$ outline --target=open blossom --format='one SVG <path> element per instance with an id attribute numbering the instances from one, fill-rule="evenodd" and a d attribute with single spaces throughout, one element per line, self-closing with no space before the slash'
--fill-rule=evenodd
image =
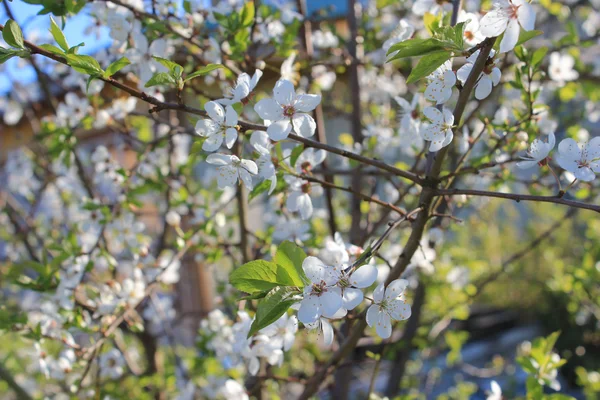
<path id="1" fill-rule="evenodd" d="M 464 40 L 466 44 L 470 46 L 474 46 L 484 40 L 484 38 L 480 31 L 480 25 L 479 18 L 478 14 L 462 11 L 461 11 L 458 18 L 458 22 L 465 22 L 465 25 L 463 33 Z"/>
<path id="2" fill-rule="evenodd" d="M 494 86 L 498 85 L 500 83 L 501 75 L 500 69 L 495 65 L 495 61 L 487 63 L 475 86 L 475 96 L 479 101 L 489 96 Z M 466 63 L 457 71 L 457 78 L 464 84 L 472 72 L 474 64 L 479 55 L 479 50 L 478 50 L 468 58 Z M 493 58 L 493 53 L 489 55 Z"/>
<path id="3" fill-rule="evenodd" d="M 273 145 L 270 141 L 268 135 L 262 131 L 254 131 L 250 139 L 250 143 L 259 154 L 259 158 L 255 161 L 258 167 L 258 176 L 271 181 L 271 184 L 269 190 L 269 195 L 275 189 L 277 182 L 276 170 L 271 157 L 271 149 Z"/>
<path id="4" fill-rule="evenodd" d="M 316 322 L 312 323 L 306 323 L 305 326 L 307 329 L 312 330 L 316 329 L 321 336 L 322 334 L 323 340 L 323 344 L 328 347 L 332 345 L 334 337 L 334 331 L 332 326 L 329 321 L 325 318 L 321 317 Z"/>
<path id="5" fill-rule="evenodd" d="M 242 181 L 246 187 L 251 191 L 253 187 L 252 180 L 252 175 L 258 174 L 258 167 L 252 160 L 240 159 L 236 155 L 219 154 L 212 154 L 207 157 L 206 161 L 211 164 L 218 166 L 217 170 L 218 172 L 217 181 L 219 188 L 224 189 L 222 188 L 233 186 L 237 183 L 238 179 Z"/>
<path id="6" fill-rule="evenodd" d="M 320 164 L 325 160 L 326 156 L 326 152 L 323 150 L 316 150 L 313 148 L 308 148 L 301 153 L 298 157 L 295 163 L 295 168 L 298 173 L 302 174 L 306 173 L 310 173 L 314 167 Z"/>
<path id="7" fill-rule="evenodd" d="M 307 137 L 314 135 L 316 124 L 313 118 L 308 113 L 315 109 L 321 100 L 321 95 L 303 94 L 296 94 L 293 84 L 289 81 L 281 79 L 276 84 L 273 91 L 275 97 L 260 100 L 255 106 L 255 110 L 259 116 L 270 123 L 267 129 L 267 133 L 271 139 L 277 141 L 287 138 L 292 129 L 300 136 Z"/>
<path id="8" fill-rule="evenodd" d="M 361 289 L 367 288 L 373 284 L 377 279 L 378 271 L 374 265 L 367 264 L 351 272 L 347 272 L 340 268 L 336 270 L 338 277 L 338 286 L 342 290 L 343 308 L 346 310 L 351 310 L 355 308 L 363 301 L 364 297 L 363 291 Z"/>
<path id="9" fill-rule="evenodd" d="M 568 81 L 576 80 L 579 76 L 579 73 L 574 69 L 575 61 L 571 55 L 567 54 L 562 54 L 558 52 L 553 52 L 550 56 L 550 64 L 548 70 L 549 77 L 558 83 L 562 86 Z"/>
<path id="10" fill-rule="evenodd" d="M 494 0 L 493 5 L 493 9 L 485 15 L 480 22 L 480 32 L 487 37 L 494 37 L 499 36 L 504 32 L 503 38 L 500 44 L 499 52 L 504 53 L 512 50 L 515 46 L 518 40 L 521 26 L 526 32 L 534 29 L 536 14 L 534 8 L 525 0 Z"/>
<path id="11" fill-rule="evenodd" d="M 205 109 L 211 119 L 200 119 L 196 124 L 195 129 L 198 134 L 207 138 L 202 145 L 203 150 L 211 152 L 219 149 L 225 139 L 227 148 L 231 148 L 237 139 L 238 132 L 235 127 L 238 122 L 238 116 L 236 111 L 229 104 L 225 109 L 215 101 L 206 102 Z"/>
<path id="12" fill-rule="evenodd" d="M 373 294 L 373 303 L 369 308 L 367 312 L 366 320 L 369 326 L 375 327 L 377 334 L 381 337 L 385 339 L 390 337 L 392 332 L 392 320 L 400 321 L 408 319 L 411 314 L 411 307 L 407 304 L 403 297 L 404 291 L 408 285 L 408 281 L 403 279 L 393 280 L 387 287 L 384 287 L 384 283 L 380 284 L 375 290 Z"/>
<path id="13" fill-rule="evenodd" d="M 298 318 L 301 323 L 314 323 L 318 321 L 321 316 L 332 318 L 343 305 L 341 290 L 336 286 L 337 282 L 337 274 L 336 267 L 326 266 L 318 257 L 308 256 L 303 262 L 302 267 L 306 275 L 310 282 L 304 289 L 304 297 L 300 304 L 298 312 Z"/>
<path id="14" fill-rule="evenodd" d="M 446 107 L 441 111 L 434 107 L 426 107 L 423 112 L 424 116 L 429 119 L 431 123 L 421 130 L 421 134 L 424 140 L 431 141 L 430 150 L 432 152 L 438 151 L 442 148 L 450 144 L 453 138 L 453 132 L 454 116 Z"/>
<path id="15" fill-rule="evenodd" d="M 263 73 L 261 70 L 257 69 L 252 77 L 245 73 L 240 74 L 238 78 L 234 87 L 229 89 L 224 95 L 224 98 L 215 101 L 223 105 L 232 105 L 239 102 L 243 102 L 243 100 L 247 98 L 256 86 Z"/>
<path id="16" fill-rule="evenodd" d="M 448 60 L 427 77 L 428 84 L 424 94 L 426 99 L 439 105 L 448 101 L 452 95 L 454 85 L 456 84 L 456 74 L 451 70 L 452 61 Z"/>
<path id="17" fill-rule="evenodd" d="M 555 136 L 553 132 L 548 135 L 548 140 L 549 141 L 545 142 L 539 139 L 534 139 L 525 157 L 521 157 L 524 161 L 519 162 L 515 165 L 520 168 L 530 168 L 541 163 L 546 160 L 550 152 L 554 148 L 555 142 Z"/>
<path id="18" fill-rule="evenodd" d="M 313 207 L 311 197 L 311 195 L 318 197 L 323 193 L 321 185 L 311 185 L 308 181 L 291 176 L 286 176 L 285 178 L 288 183 L 291 190 L 286 202 L 286 206 L 290 212 L 299 212 L 302 219 L 305 220 L 311 217 L 313 213 Z"/>
<path id="19" fill-rule="evenodd" d="M 582 181 L 593 181 L 595 178 L 595 173 L 600 172 L 600 137 L 595 137 L 587 143 L 583 144 L 578 144 L 574 139 L 568 138 L 561 141 L 558 146 L 558 155 L 555 157 L 558 164 L 564 169 L 572 173 L 578 179 Z"/>

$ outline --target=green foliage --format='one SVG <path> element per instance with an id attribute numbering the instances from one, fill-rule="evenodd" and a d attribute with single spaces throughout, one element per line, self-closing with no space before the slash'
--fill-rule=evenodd
<path id="1" fill-rule="evenodd" d="M 6 23 L 2 32 L 3 38 L 7 44 L 14 48 L 25 49 L 24 39 L 23 34 L 20 28 L 17 23 L 13 20 L 9 19 Z"/>
<path id="2" fill-rule="evenodd" d="M 65 56 L 68 64 L 74 69 L 78 72 L 94 76 L 99 76 L 104 74 L 104 72 L 96 59 L 88 55 L 66 54 Z"/>
<path id="3" fill-rule="evenodd" d="M 66 38 L 64 34 L 60 28 L 56 23 L 52 17 L 50 17 L 51 24 L 50 31 L 50 32 L 55 40 L 59 45 L 65 52 L 69 50 L 69 46 Z"/>
<path id="4" fill-rule="evenodd" d="M 70 14 L 76 14 L 83 9 L 83 7 L 87 4 L 87 0 L 66 0 L 62 1 L 52 0 L 23 0 L 25 3 L 37 5 L 41 5 L 42 9 L 37 13 L 40 15 L 52 14 L 56 16 L 64 17 Z"/>
<path id="5" fill-rule="evenodd" d="M 261 329 L 268 326 L 276 321 L 288 310 L 290 306 L 299 299 L 295 296 L 301 293 L 296 288 L 284 287 L 276 287 L 271 290 L 268 293 L 258 304 L 256 315 L 249 332 L 248 337 L 252 336 Z"/>
<path id="6" fill-rule="evenodd" d="M 288 241 L 284 241 L 278 248 L 273 261 L 278 265 L 282 266 L 294 280 L 296 286 L 303 287 L 308 280 L 302 267 L 302 263 L 307 256 L 305 252 L 298 246 Z"/>
<path id="7" fill-rule="evenodd" d="M 462 360 L 461 359 L 461 349 L 468 339 L 469 335 L 469 332 L 453 331 L 447 331 L 444 336 L 446 343 L 450 350 L 448 353 L 446 358 L 448 366 L 451 366 Z"/>
<path id="8" fill-rule="evenodd" d="M 123 57 L 119 59 L 110 64 L 107 68 L 104 74 L 104 78 L 108 78 L 110 77 L 119 71 L 123 68 L 129 65 L 130 65 L 130 61 L 125 57 Z"/>
<path id="9" fill-rule="evenodd" d="M 186 76 L 184 82 L 186 82 L 200 76 L 203 76 L 213 71 L 222 68 L 226 68 L 221 64 L 209 64 L 204 67 L 203 67 L 196 71 Z"/>
<path id="10" fill-rule="evenodd" d="M 276 264 L 276 263 L 263 260 L 256 260 L 247 263 L 236 269 L 229 276 L 230 283 L 240 291 L 252 294 L 258 292 L 272 289 L 278 286 L 298 286 L 298 282 L 293 280 L 288 271 L 282 266 Z"/>
<path id="11" fill-rule="evenodd" d="M 448 51 L 444 51 L 425 56 L 420 59 L 416 66 L 412 69 L 410 74 L 407 79 L 407 83 L 413 83 L 429 75 L 433 72 L 448 60 L 452 57 L 452 53 Z"/>

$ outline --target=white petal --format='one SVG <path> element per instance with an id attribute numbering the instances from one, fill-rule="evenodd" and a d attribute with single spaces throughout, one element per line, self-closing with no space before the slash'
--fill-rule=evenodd
<path id="1" fill-rule="evenodd" d="M 307 94 L 302 94 L 297 96 L 296 101 L 294 105 L 295 110 L 302 112 L 309 112 L 315 109 L 321 101 L 321 95 Z"/>
<path id="2" fill-rule="evenodd" d="M 290 120 L 285 119 L 277 121 L 270 124 L 267 129 L 267 133 L 270 139 L 274 141 L 278 141 L 287 138 L 292 129 L 292 125 Z"/>
<path id="3" fill-rule="evenodd" d="M 309 219 L 313 213 L 313 207 L 311 199 L 309 195 L 305 193 L 301 193 L 297 199 L 297 211 L 299 211 L 300 215 L 303 220 Z"/>
<path id="4" fill-rule="evenodd" d="M 372 327 L 376 325 L 378 318 L 379 310 L 379 306 L 375 304 L 373 304 L 368 308 L 366 316 L 366 321 L 368 325 Z"/>
<path id="5" fill-rule="evenodd" d="M 254 109 L 261 118 L 267 120 L 275 121 L 280 120 L 283 116 L 283 109 L 275 100 L 270 98 L 259 100 L 254 107 Z"/>
<path id="6" fill-rule="evenodd" d="M 385 286 L 383 282 L 376 287 L 376 288 L 373 293 L 373 300 L 377 303 L 381 302 L 383 299 L 385 288 Z"/>
<path id="7" fill-rule="evenodd" d="M 504 34 L 503 38 L 500 45 L 499 53 L 504 53 L 513 50 L 518 40 L 520 32 L 520 27 L 516 19 L 511 19 Z"/>
<path id="8" fill-rule="evenodd" d="M 517 163 L 516 164 L 516 165 L 518 168 L 525 169 L 531 168 L 539 164 L 538 163 L 537 161 L 522 161 Z"/>
<path id="9" fill-rule="evenodd" d="M 348 310 L 352 310 L 356 307 L 363 301 L 364 297 L 362 290 L 353 288 L 345 288 L 343 296 L 343 307 Z"/>
<path id="10" fill-rule="evenodd" d="M 225 114 L 225 118 L 226 126 L 233 127 L 237 125 L 238 121 L 238 115 L 234 108 L 231 106 L 226 106 Z"/>
<path id="11" fill-rule="evenodd" d="M 503 14 L 499 12 L 494 10 L 489 12 L 483 16 L 480 22 L 480 33 L 487 37 L 495 37 L 500 35 L 506 29 L 508 22 L 508 18 Z"/>
<path id="12" fill-rule="evenodd" d="M 325 346 L 331 346 L 333 342 L 334 336 L 334 332 L 332 327 L 330 323 L 324 319 L 321 319 L 321 325 L 323 333 L 323 341 Z"/>
<path id="13" fill-rule="evenodd" d="M 475 89 L 475 96 L 478 100 L 482 100 L 489 96 L 492 90 L 493 85 L 492 84 L 492 80 L 487 75 L 483 75 L 480 79 Z"/>
<path id="14" fill-rule="evenodd" d="M 324 293 L 320 297 L 320 304 L 322 315 L 329 318 L 333 317 L 336 313 L 343 305 L 343 301 L 341 295 L 337 292 L 332 289 Z"/>
<path id="15" fill-rule="evenodd" d="M 468 63 L 464 65 L 457 71 L 457 77 L 459 81 L 460 81 L 464 84 L 468 78 L 472 70 L 474 64 Z"/>
<path id="16" fill-rule="evenodd" d="M 530 3 L 525 2 L 518 8 L 518 21 L 525 31 L 529 31 L 534 29 L 536 14 L 534 7 Z"/>
<path id="17" fill-rule="evenodd" d="M 285 105 L 285 106 L 293 104 L 296 98 L 295 90 L 293 84 L 289 81 L 284 79 L 280 79 L 276 84 L 273 91 L 275 100 L 281 105 Z"/>
<path id="18" fill-rule="evenodd" d="M 260 145 L 263 149 L 267 149 L 270 147 L 270 143 L 269 138 L 266 132 L 260 131 L 254 131 L 252 135 L 251 134 L 250 142 L 255 148 Z"/>
<path id="19" fill-rule="evenodd" d="M 443 116 L 442 112 L 435 107 L 425 107 L 423 111 L 424 116 L 429 119 L 432 123 L 437 123 L 441 124 L 443 121 Z"/>
<path id="20" fill-rule="evenodd" d="M 316 128 L 316 124 L 314 120 L 311 115 L 305 114 L 296 114 L 292 120 L 294 131 L 299 135 L 303 137 L 310 137 L 314 135 Z"/>
<path id="21" fill-rule="evenodd" d="M 594 180 L 595 178 L 595 174 L 590 167 L 580 167 L 573 171 L 572 171 L 576 178 L 582 181 L 589 182 Z"/>
<path id="22" fill-rule="evenodd" d="M 397 96 L 394 97 L 395 100 L 402 109 L 404 112 L 408 112 L 412 111 L 412 108 L 409 102 L 408 101 L 401 97 Z"/>
<path id="23" fill-rule="evenodd" d="M 225 154 L 212 154 L 207 157 L 206 161 L 210 164 L 223 166 L 224 165 L 231 165 L 233 156 Z"/>
<path id="24" fill-rule="evenodd" d="M 318 258 L 313 256 L 308 256 L 303 260 L 302 267 L 304 272 L 308 278 L 312 283 L 319 283 L 320 281 L 326 279 L 324 278 L 330 274 L 326 273 L 327 266 Z"/>
<path id="25" fill-rule="evenodd" d="M 207 136 L 218 131 L 220 129 L 219 125 L 212 120 L 210 119 L 202 119 L 198 120 L 195 126 L 195 132 L 201 136 Z"/>
<path id="26" fill-rule="evenodd" d="M 251 175 L 248 171 L 242 168 L 238 169 L 239 176 L 242 181 L 244 184 L 248 189 L 248 190 L 252 190 L 253 188 L 252 176 Z"/>
<path id="27" fill-rule="evenodd" d="M 230 150 L 237 139 L 238 135 L 238 131 L 234 128 L 228 128 L 226 131 L 226 145 Z"/>
<path id="28" fill-rule="evenodd" d="M 408 285 L 408 281 L 404 279 L 398 279 L 393 281 L 386 287 L 385 292 L 385 296 L 384 296 L 387 301 L 390 301 L 396 298 L 402 294 Z"/>
<path id="29" fill-rule="evenodd" d="M 410 305 L 406 304 L 406 302 L 402 300 L 396 300 L 389 303 L 387 311 L 388 311 L 391 317 L 395 320 L 400 321 L 408 319 L 411 315 L 411 309 Z"/>
<path id="30" fill-rule="evenodd" d="M 226 187 L 231 187 L 235 185 L 238 179 L 238 169 L 233 166 L 228 165 L 217 168 L 218 173 L 217 178 L 218 187 L 222 189 Z M 215 155 L 214 153 L 210 155 Z"/>
<path id="31" fill-rule="evenodd" d="M 319 302 L 316 296 L 311 295 L 304 298 L 301 302 L 300 307 L 298 311 L 298 320 L 305 324 L 309 323 L 313 323 L 317 321 L 320 315 Z"/>
<path id="32" fill-rule="evenodd" d="M 209 136 L 204 142 L 202 146 L 203 151 L 211 152 L 215 151 L 219 149 L 223 141 L 223 135 L 218 133 L 219 134 L 214 134 Z"/>
<path id="33" fill-rule="evenodd" d="M 377 333 L 381 338 L 386 339 L 390 337 L 392 332 L 392 329 L 390 317 L 384 312 L 380 312 L 378 315 L 377 322 L 375 326 Z"/>
<path id="34" fill-rule="evenodd" d="M 378 273 L 378 269 L 372 265 L 368 264 L 361 267 L 354 271 L 350 278 L 350 283 L 354 286 L 358 288 L 365 288 L 370 286 L 374 283 L 377 278 Z"/>
<path id="35" fill-rule="evenodd" d="M 254 175 L 258 174 L 258 168 L 255 162 L 254 162 L 250 160 L 242 159 L 241 161 L 241 165 L 245 170 Z"/>
<path id="36" fill-rule="evenodd" d="M 224 122 L 225 118 L 225 111 L 222 106 L 218 103 L 213 101 L 210 101 L 205 104 L 205 109 L 211 119 L 221 124 Z"/>

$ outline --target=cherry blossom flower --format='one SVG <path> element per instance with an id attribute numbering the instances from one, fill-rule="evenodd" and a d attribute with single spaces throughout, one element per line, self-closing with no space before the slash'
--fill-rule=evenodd
<path id="1" fill-rule="evenodd" d="M 320 336 L 322 335 L 323 339 L 323 344 L 327 347 L 331 346 L 333 342 L 334 338 L 334 331 L 332 326 L 326 318 L 320 317 L 316 322 L 310 323 L 306 323 L 305 327 L 310 330 L 317 330 Z"/>
<path id="2" fill-rule="evenodd" d="M 309 112 L 315 109 L 321 100 L 321 95 L 303 94 L 296 94 L 293 84 L 287 80 L 281 79 L 276 84 L 273 91 L 275 97 L 260 100 L 254 107 L 259 116 L 269 122 L 267 133 L 271 139 L 277 141 L 287 138 L 292 129 L 300 136 L 307 137 L 314 135 L 316 124 Z"/>
<path id="3" fill-rule="evenodd" d="M 257 69 L 251 78 L 247 73 L 243 73 L 239 75 L 235 86 L 227 90 L 224 95 L 224 98 L 215 101 L 223 105 L 232 105 L 239 102 L 243 102 L 250 94 L 253 91 L 262 75 L 263 75 L 263 71 Z"/>
<path id="4" fill-rule="evenodd" d="M 270 325 L 262 329 L 260 332 L 265 335 L 270 337 L 273 342 L 277 343 L 277 347 L 281 348 L 285 351 L 289 351 L 293 346 L 298 328 L 298 320 L 296 316 L 289 316 L 285 313 L 276 321 Z"/>
<path id="5" fill-rule="evenodd" d="M 475 88 L 475 96 L 478 100 L 482 100 L 490 95 L 492 88 L 500 83 L 501 75 L 500 69 L 496 66 L 494 61 L 487 64 L 477 81 Z M 479 55 L 479 50 L 478 50 L 470 56 L 467 61 L 457 72 L 457 77 L 459 81 L 464 84 L 467 80 L 471 73 L 475 62 Z M 493 53 L 489 55 L 493 58 Z"/>
<path id="6" fill-rule="evenodd" d="M 273 146 L 269 139 L 268 135 L 262 131 L 254 131 L 250 139 L 250 143 L 259 154 L 259 158 L 255 161 L 258 167 L 258 176 L 271 181 L 271 183 L 268 194 L 271 194 L 275 188 L 277 183 L 277 179 L 276 170 L 272 160 L 271 149 Z"/>
<path id="7" fill-rule="evenodd" d="M 595 173 L 600 171 L 600 137 L 595 137 L 585 144 L 578 144 L 574 139 L 568 138 L 561 141 L 558 146 L 558 153 L 555 158 L 558 164 L 564 169 L 572 173 L 579 180 L 588 182 L 595 180 Z"/>
<path id="8" fill-rule="evenodd" d="M 376 267 L 369 264 L 367 264 L 359 268 L 358 268 L 351 272 L 347 272 L 340 268 L 337 269 L 338 279 L 337 285 L 341 289 L 343 301 L 343 308 L 347 310 L 351 310 L 358 306 L 364 299 L 363 289 L 367 288 L 373 284 L 377 279 L 378 271 Z"/>
<path id="9" fill-rule="evenodd" d="M 516 163 L 517 167 L 525 169 L 530 168 L 536 165 L 542 165 L 547 159 L 550 152 L 554 147 L 555 143 L 555 136 L 553 132 L 548 135 L 548 141 L 546 142 L 536 138 L 531 144 L 526 156 L 521 157 L 524 161 Z"/>
<path id="10" fill-rule="evenodd" d="M 125 361 L 121 353 L 116 349 L 114 348 L 105 353 L 101 354 L 99 364 L 100 375 L 103 377 L 107 377 L 111 379 L 116 379 L 120 377 L 124 372 Z"/>
<path id="11" fill-rule="evenodd" d="M 461 11 L 458 18 L 458 22 L 465 22 L 463 34 L 464 40 L 467 45 L 472 46 L 476 45 L 486 38 L 481 34 L 480 30 L 480 26 L 479 17 L 477 14 L 463 11 Z"/>
<path id="12" fill-rule="evenodd" d="M 454 116 L 446 107 L 441 111 L 434 107 L 426 107 L 422 113 L 432 122 L 421 130 L 421 134 L 424 140 L 431 141 L 429 150 L 432 152 L 438 151 L 442 148 L 450 144 L 453 139 L 453 132 Z"/>
<path id="13" fill-rule="evenodd" d="M 429 101 L 435 102 L 437 105 L 442 104 L 448 101 L 452 95 L 454 85 L 456 84 L 456 74 L 451 70 L 452 62 L 453 61 L 449 60 L 443 64 L 427 78 L 428 84 L 424 94 L 425 98 Z"/>
<path id="14" fill-rule="evenodd" d="M 5 124 L 10 125 L 16 125 L 21 119 L 23 115 L 24 110 L 20 103 L 14 100 L 9 100 L 4 106 L 4 114 L 3 119 Z"/>
<path id="15" fill-rule="evenodd" d="M 152 56 L 167 57 L 167 41 L 164 39 L 156 39 L 150 44 L 145 34 L 139 29 L 135 30 L 132 35 L 133 45 L 125 53 L 130 62 L 137 68 L 138 75 L 140 79 L 139 87 L 143 88 L 146 83 L 150 80 L 155 72 L 160 71 L 166 71 L 166 68 L 156 61 Z"/>
<path id="16" fill-rule="evenodd" d="M 548 68 L 548 75 L 552 80 L 557 82 L 560 86 L 564 86 L 566 82 L 575 80 L 579 77 L 579 73 L 574 68 L 575 60 L 570 54 L 562 54 L 558 52 L 554 52 L 550 54 L 550 64 Z"/>
<path id="17" fill-rule="evenodd" d="M 369 326 L 375 327 L 377 333 L 380 337 L 385 339 L 390 337 L 392 332 L 392 320 L 400 321 L 408 319 L 411 314 L 411 307 L 407 304 L 403 297 L 404 291 L 408 285 L 408 281 L 403 279 L 393 280 L 386 288 L 383 283 L 378 286 L 373 293 L 373 303 L 367 311 L 366 320 Z"/>
<path id="18" fill-rule="evenodd" d="M 310 282 L 304 289 L 304 297 L 300 304 L 298 312 L 298 318 L 301 323 L 314 323 L 318 321 L 321 316 L 330 318 L 334 316 L 343 305 L 341 290 L 336 286 L 337 282 L 337 274 L 336 267 L 326 266 L 319 258 L 312 256 L 307 256 L 303 262 L 302 267 L 306 275 Z"/>
<path id="19" fill-rule="evenodd" d="M 420 126 L 419 105 L 420 95 L 416 93 L 410 103 L 402 97 L 396 96 L 393 99 L 397 102 L 401 109 L 398 113 L 400 126 L 404 134 L 410 135 L 414 135 L 418 134 Z"/>
<path id="20" fill-rule="evenodd" d="M 326 156 L 326 152 L 323 150 L 316 150 L 313 148 L 308 148 L 301 153 L 296 160 L 295 165 L 296 170 L 299 174 L 303 174 L 310 173 L 314 167 L 320 164 L 325 160 Z"/>
<path id="21" fill-rule="evenodd" d="M 311 195 L 318 197 L 322 195 L 323 191 L 321 185 L 311 185 L 308 181 L 291 176 L 286 176 L 285 178 L 291 190 L 286 202 L 286 206 L 290 212 L 299 212 L 302 219 L 305 220 L 311 217 L 313 213 L 313 207 L 311 197 Z"/>
<path id="22" fill-rule="evenodd" d="M 212 101 L 206 103 L 205 108 L 210 119 L 199 119 L 195 127 L 196 133 L 207 138 L 202 145 L 203 150 L 211 152 L 219 149 L 225 139 L 227 148 L 231 148 L 237 139 L 238 133 L 236 126 L 238 122 L 238 115 L 232 106 L 228 105 L 224 110 L 223 106 L 216 102 Z"/>
<path id="23" fill-rule="evenodd" d="M 252 175 L 258 175 L 258 167 L 252 160 L 240 159 L 236 155 L 219 154 L 210 154 L 206 160 L 209 164 L 218 165 L 217 171 L 218 173 L 217 180 L 219 188 L 223 189 L 227 187 L 234 186 L 238 180 L 241 180 L 248 189 L 252 190 L 253 186 L 252 181 Z"/>
<path id="24" fill-rule="evenodd" d="M 480 30 L 483 35 L 487 37 L 495 37 L 499 36 L 504 32 L 503 38 L 500 44 L 499 52 L 504 53 L 512 50 L 515 46 L 518 40 L 520 32 L 520 26 L 526 31 L 534 30 L 536 13 L 533 7 L 525 0 L 494 0 L 493 5 L 493 9 L 483 16 L 480 22 Z"/>
<path id="25" fill-rule="evenodd" d="M 451 10 L 451 4 L 447 2 L 441 2 L 438 0 L 416 0 L 412 7 L 412 11 L 417 15 L 422 16 L 428 13 L 435 15 L 443 11 L 447 11 Z"/>

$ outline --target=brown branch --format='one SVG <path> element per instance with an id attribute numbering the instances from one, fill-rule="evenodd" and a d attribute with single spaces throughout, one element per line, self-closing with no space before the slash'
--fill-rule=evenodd
<path id="1" fill-rule="evenodd" d="M 552 203 L 564 205 L 571 207 L 599 212 L 600 214 L 600 206 L 567 199 L 558 195 L 552 196 L 546 196 L 506 193 L 480 190 L 464 189 L 437 189 L 433 192 L 438 196 L 444 196 L 465 195 L 485 197 L 500 198 L 514 200 L 518 202 L 523 201 L 528 201 Z"/>

